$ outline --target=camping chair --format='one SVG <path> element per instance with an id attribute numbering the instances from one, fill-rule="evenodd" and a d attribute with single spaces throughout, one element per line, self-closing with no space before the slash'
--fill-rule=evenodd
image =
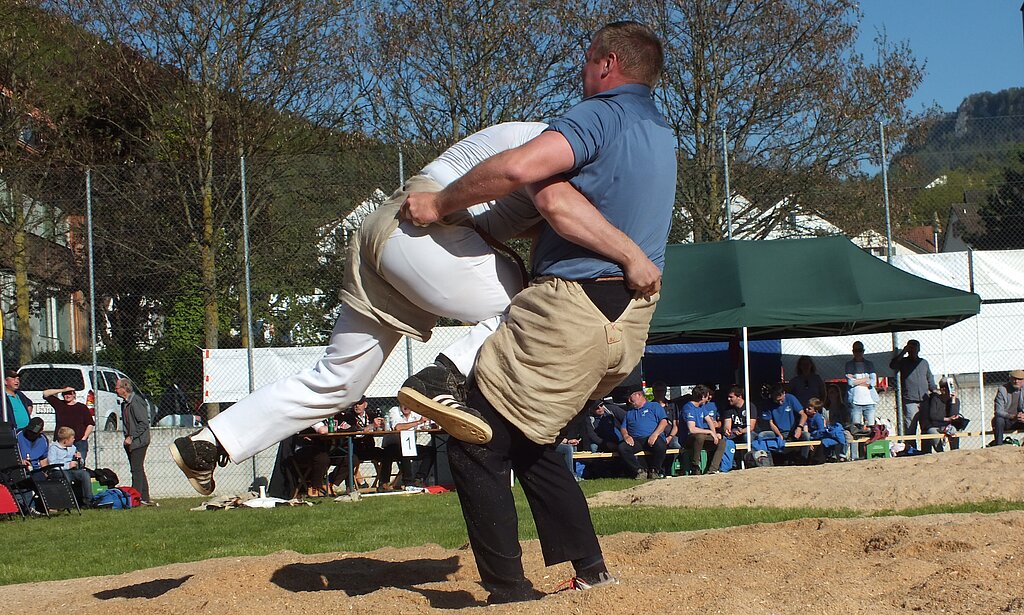
<path id="1" fill-rule="evenodd" d="M 14 516 L 15 514 L 19 514 L 24 521 L 25 515 L 9 488 L 6 485 L 0 484 L 0 515 Z"/>
<path id="2" fill-rule="evenodd" d="M 15 502 L 20 513 L 24 516 L 30 511 L 25 508 L 31 507 L 30 497 L 31 489 L 24 484 L 27 480 L 28 475 L 22 463 L 14 431 L 5 424 L 0 424 L 0 483 Z"/>
<path id="3" fill-rule="evenodd" d="M 51 510 L 65 510 L 69 512 L 73 510 L 81 514 L 81 510 L 69 480 L 62 470 L 62 464 L 52 464 L 29 472 L 29 479 L 39 497 L 47 516 L 49 516 Z"/>
<path id="4" fill-rule="evenodd" d="M 0 427 L 0 483 L 7 487 L 12 494 L 17 490 L 29 490 L 40 500 L 40 511 L 49 516 L 49 510 L 74 510 L 81 513 L 74 494 L 59 465 L 48 466 L 28 472 L 22 464 L 16 436 L 12 430 Z M 22 510 L 23 514 L 29 512 Z"/>

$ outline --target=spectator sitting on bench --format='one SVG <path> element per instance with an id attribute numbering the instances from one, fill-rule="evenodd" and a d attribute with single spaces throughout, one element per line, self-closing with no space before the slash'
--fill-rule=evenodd
<path id="1" fill-rule="evenodd" d="M 810 440 L 805 426 L 807 417 L 801 404 L 793 395 L 786 393 L 785 385 L 778 383 L 771 386 L 769 395 L 771 403 L 767 409 L 770 417 L 770 428 L 774 435 L 788 441 Z M 805 461 L 809 456 L 809 447 L 801 447 L 800 455 Z"/>
<path id="2" fill-rule="evenodd" d="M 729 389 L 727 396 L 727 406 L 723 414 L 722 434 L 727 438 L 738 444 L 746 442 L 747 433 L 751 431 L 751 427 L 747 423 L 747 404 L 744 389 L 739 386 L 734 386 Z M 752 426 L 757 424 L 757 409 L 751 402 L 750 407 L 750 417 Z"/>
<path id="3" fill-rule="evenodd" d="M 594 401 L 589 417 L 585 424 L 586 431 L 585 440 L 586 446 L 592 453 L 605 452 L 616 452 L 621 438 L 619 427 L 625 419 L 625 410 L 616 404 L 603 400 Z"/>
<path id="4" fill-rule="evenodd" d="M 622 439 L 618 447 L 621 459 L 632 476 L 637 479 L 650 478 L 664 478 L 663 467 L 667 447 L 664 432 L 668 425 L 666 415 L 661 405 L 655 402 L 648 402 L 642 389 L 638 388 L 630 394 L 628 399 L 630 407 L 620 428 Z M 642 449 L 646 454 L 646 468 L 642 467 L 635 454 Z"/>
<path id="5" fill-rule="evenodd" d="M 960 417 L 960 403 L 955 390 L 951 390 L 949 378 L 942 378 L 939 383 L 939 390 L 931 393 L 922 403 L 919 413 L 919 420 L 922 433 L 933 434 L 945 434 L 949 440 L 951 450 L 959 449 L 959 438 L 954 436 L 958 433 L 954 424 Z M 935 451 L 940 452 L 944 450 L 944 439 L 928 439 L 921 442 L 922 452 L 927 453 Z"/>
<path id="6" fill-rule="evenodd" d="M 806 419 L 805 432 L 810 440 L 825 440 L 829 442 L 836 442 L 829 434 L 823 414 L 824 404 L 819 398 L 811 397 L 804 409 Z M 814 447 L 815 461 L 819 463 L 829 460 L 836 460 L 845 459 L 843 445 L 838 443 L 826 445 L 824 441 L 822 444 Z"/>
<path id="7" fill-rule="evenodd" d="M 1009 373 L 1009 381 L 998 388 L 994 403 L 995 408 L 992 426 L 995 438 L 993 444 L 1000 445 L 1004 442 L 1005 432 L 1024 429 L 1024 389 L 1024 370 L 1014 370 Z"/>
<path id="8" fill-rule="evenodd" d="M 653 401 L 660 404 L 665 412 L 668 425 L 665 431 L 666 445 L 668 449 L 680 449 L 679 432 L 680 427 L 679 414 L 679 407 L 667 399 L 667 385 L 662 381 L 655 381 L 652 386 Z M 665 474 L 668 474 L 671 467 L 676 458 L 676 454 L 667 454 L 663 469 Z"/>
<path id="9" fill-rule="evenodd" d="M 605 400 L 598 400 L 591 402 L 591 408 L 584 422 L 584 436 L 578 450 L 588 451 L 592 453 L 614 453 L 618 451 L 618 446 L 621 439 L 619 428 L 625 418 L 625 410 L 617 404 L 612 403 L 609 397 Z M 621 460 L 617 457 L 613 458 L 582 460 L 585 466 L 584 478 L 611 477 L 622 475 L 622 467 Z"/>
<path id="10" fill-rule="evenodd" d="M 583 479 L 583 464 L 577 465 L 573 457 L 584 438 L 586 429 L 584 424 L 588 414 L 584 409 L 559 432 L 556 442 L 556 450 L 564 455 L 566 466 L 578 481 Z"/>
<path id="11" fill-rule="evenodd" d="M 826 387 L 825 412 L 826 425 L 842 424 L 847 444 L 845 454 L 846 459 L 851 461 L 859 459 L 859 446 L 854 440 L 852 433 L 853 428 L 850 419 L 850 412 L 844 400 L 845 396 L 840 385 L 836 383 L 828 383 Z"/>
<path id="12" fill-rule="evenodd" d="M 707 474 L 719 473 L 721 460 L 726 448 L 726 440 L 719 432 L 719 426 L 716 419 L 717 411 L 714 404 L 710 402 L 712 394 L 711 390 L 705 385 L 697 384 L 691 392 L 693 398 L 683 407 L 682 411 L 685 417 L 687 429 L 686 444 L 691 456 L 691 474 L 701 474 L 701 451 L 707 449 L 713 453 L 706 469 Z"/>

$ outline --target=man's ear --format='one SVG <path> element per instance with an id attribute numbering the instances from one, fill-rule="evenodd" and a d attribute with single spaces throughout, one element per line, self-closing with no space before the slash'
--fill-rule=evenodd
<path id="1" fill-rule="evenodd" d="M 608 75 L 612 72 L 613 68 L 618 66 L 618 57 L 614 52 L 610 52 L 605 58 L 603 62 L 602 71 L 602 78 Z"/>

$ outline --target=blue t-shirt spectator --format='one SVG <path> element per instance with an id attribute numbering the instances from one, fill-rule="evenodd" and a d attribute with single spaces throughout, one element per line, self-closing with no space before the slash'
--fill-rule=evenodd
<path id="1" fill-rule="evenodd" d="M 683 410 L 686 422 L 694 421 L 695 427 L 703 429 L 710 429 L 710 428 L 705 418 L 710 415 L 713 416 L 715 415 L 708 412 L 709 405 L 713 411 L 715 408 L 713 402 L 708 402 L 699 407 L 688 401 Z"/>
<path id="2" fill-rule="evenodd" d="M 771 416 L 779 430 L 784 435 L 790 433 L 800 421 L 796 415 L 804 409 L 797 398 L 791 394 L 786 393 L 782 403 L 774 402 L 770 410 Z"/>
<path id="3" fill-rule="evenodd" d="M 624 423 L 627 433 L 634 438 L 645 438 L 651 435 L 656 429 L 661 420 L 667 420 L 665 412 L 662 406 L 655 402 L 648 402 L 639 408 L 632 408 L 627 411 Z"/>
<path id="4" fill-rule="evenodd" d="M 48 440 L 45 435 L 40 434 L 34 441 L 29 439 L 25 436 L 24 431 L 17 432 L 17 440 L 21 458 L 24 459 L 27 455 L 34 470 L 41 467 L 40 460 L 47 459 L 49 444 Z"/>
<path id="5" fill-rule="evenodd" d="M 710 416 L 716 421 L 720 421 L 720 414 L 718 410 L 717 405 L 714 401 L 709 401 L 703 405 L 701 409 L 705 417 Z"/>
<path id="6" fill-rule="evenodd" d="M 820 414 L 816 413 L 807 419 L 805 427 L 810 435 L 816 439 L 818 438 L 817 434 L 825 431 L 825 424 L 824 417 Z"/>

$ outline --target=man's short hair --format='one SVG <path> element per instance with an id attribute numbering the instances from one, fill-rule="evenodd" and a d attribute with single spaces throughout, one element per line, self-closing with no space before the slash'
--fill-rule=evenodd
<path id="1" fill-rule="evenodd" d="M 607 24 L 595 33 L 592 40 L 594 52 L 599 56 L 604 56 L 614 52 L 618 59 L 619 67 L 623 74 L 653 88 L 660 76 L 664 66 L 664 54 L 662 44 L 653 30 L 643 24 L 632 21 L 620 21 Z"/>
<path id="2" fill-rule="evenodd" d="M 740 398 L 745 399 L 745 392 L 743 387 L 737 385 L 733 386 L 729 389 L 729 393 L 735 396 Z"/>
<path id="3" fill-rule="evenodd" d="M 134 392 L 133 386 L 130 380 L 126 378 L 117 380 L 116 384 L 122 388 L 128 393 L 130 394 Z"/>
<path id="4" fill-rule="evenodd" d="M 17 368 L 7 368 L 4 373 L 6 378 L 15 378 L 19 377 L 19 374 Z"/>
<path id="5" fill-rule="evenodd" d="M 786 393 L 786 386 L 782 383 L 775 383 L 770 386 L 769 392 L 769 398 L 774 399 L 780 395 Z"/>
<path id="6" fill-rule="evenodd" d="M 710 395 L 711 395 L 711 391 L 706 385 L 702 384 L 696 384 L 691 391 L 691 394 L 694 401 L 699 401 Z"/>

